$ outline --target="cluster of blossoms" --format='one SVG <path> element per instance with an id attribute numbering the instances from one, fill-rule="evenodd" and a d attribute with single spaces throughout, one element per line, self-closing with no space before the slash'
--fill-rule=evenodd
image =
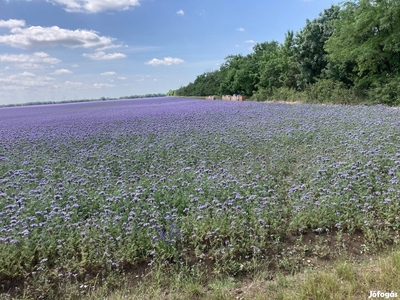
<path id="1" fill-rule="evenodd" d="M 158 253 L 170 254 L 187 246 L 225 255 L 256 255 L 290 232 L 301 233 L 309 229 L 320 235 L 334 229 L 343 230 L 376 226 L 397 229 L 400 225 L 400 215 L 398 179 L 400 172 L 400 111 L 382 107 L 358 107 L 214 101 L 172 98 L 162 98 L 69 104 L 33 107 L 6 108 L 0 110 L 0 245 L 9 252 L 22 244 L 27 251 L 35 251 L 41 268 L 47 264 L 57 266 L 62 259 L 77 259 L 92 265 L 105 264 L 118 268 L 141 259 L 155 258 Z M 85 253 L 85 257 L 73 253 Z"/>

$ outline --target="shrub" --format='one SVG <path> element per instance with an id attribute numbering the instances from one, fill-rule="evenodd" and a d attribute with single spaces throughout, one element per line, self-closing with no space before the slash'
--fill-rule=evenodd
<path id="1" fill-rule="evenodd" d="M 253 94 L 252 99 L 253 99 L 257 101 L 265 101 L 270 99 L 271 93 L 268 91 L 264 89 L 260 89 L 255 93 Z"/>
<path id="2" fill-rule="evenodd" d="M 291 101 L 299 101 L 303 100 L 304 96 L 304 94 L 303 93 L 287 87 L 281 87 L 279 88 L 274 88 L 271 92 L 270 90 L 262 89 L 258 90 L 253 96 L 252 99 L 253 99 L 257 101 L 268 101 L 266 100 L 272 101 L 276 100 Z"/>
<path id="3" fill-rule="evenodd" d="M 304 96 L 305 95 L 301 92 L 297 91 L 297 90 L 286 87 L 282 87 L 280 88 L 275 90 L 272 96 L 272 98 L 277 100 L 294 101 L 299 101 L 303 100 Z"/>
<path id="4" fill-rule="evenodd" d="M 355 88 L 348 88 L 344 83 L 330 79 L 320 79 L 314 84 L 306 86 L 305 93 L 307 102 L 316 103 L 323 103 L 346 104 L 359 104 L 365 102 L 365 98 L 363 94 L 362 90 Z"/>
<path id="5" fill-rule="evenodd" d="M 384 104 L 392 106 L 400 105 L 400 75 L 395 75 L 397 76 L 392 76 L 387 78 L 383 81 L 379 81 L 372 83 L 371 87 L 368 91 L 368 97 L 370 101 L 374 104 Z"/>

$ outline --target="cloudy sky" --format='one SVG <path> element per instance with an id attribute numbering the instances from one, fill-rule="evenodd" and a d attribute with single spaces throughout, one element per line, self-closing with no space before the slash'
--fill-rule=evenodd
<path id="1" fill-rule="evenodd" d="M 164 93 L 193 81 L 201 73 L 219 68 L 225 57 L 231 54 L 249 54 L 255 43 L 276 40 L 283 43 L 285 31 L 290 30 L 298 31 L 305 25 L 306 19 L 313 19 L 326 8 L 339 2 L 331 0 L 287 0 L 283 1 L 257 0 L 107 0 L 0 0 L 0 104 L 19 103 L 34 101 L 57 101 L 61 100 L 120 96 L 151 93 Z"/>

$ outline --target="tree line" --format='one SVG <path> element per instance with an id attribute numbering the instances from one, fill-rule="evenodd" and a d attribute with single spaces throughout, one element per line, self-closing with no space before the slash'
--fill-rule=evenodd
<path id="1" fill-rule="evenodd" d="M 274 41 L 259 43 L 253 47 L 253 52 L 245 56 L 239 54 L 228 56 L 218 70 L 202 73 L 192 82 L 175 90 L 170 90 L 167 95 L 186 96 L 197 96 L 235 94 L 241 94 L 256 100 L 301 100 L 309 102 L 319 102 L 353 104 L 358 103 L 400 105 L 400 0 L 360 0 L 344 2 L 340 5 L 334 5 L 324 11 L 314 20 L 307 20 L 305 25 L 299 32 L 287 31 L 283 44 Z"/>
<path id="2" fill-rule="evenodd" d="M 106 97 L 100 97 L 98 100 L 97 98 L 93 99 L 80 99 L 72 100 L 50 101 L 42 101 L 32 102 L 20 103 L 6 104 L 0 105 L 0 107 L 9 107 L 22 106 L 41 105 L 54 104 L 73 103 L 86 102 L 97 101 L 101 100 L 102 101 L 112 100 L 125 99 L 146 98 L 157 97 L 163 97 L 167 95 L 164 93 L 151 93 L 153 94 L 136 95 L 126 96 L 122 96 L 118 98 Z"/>

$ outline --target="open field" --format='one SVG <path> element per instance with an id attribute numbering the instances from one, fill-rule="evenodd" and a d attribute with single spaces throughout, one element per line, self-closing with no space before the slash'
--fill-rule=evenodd
<path id="1" fill-rule="evenodd" d="M 215 101 L 166 97 L 131 101 L 123 100 L 0 109 L 0 294 L 5 295 L 49 299 L 59 298 L 63 286 L 74 285 L 82 296 L 93 288 L 118 286 L 118 276 L 129 276 L 133 285 L 150 276 L 162 286 L 168 277 L 184 282 L 192 277 L 194 290 L 207 277 L 225 275 L 238 277 L 265 270 L 272 280 L 278 271 L 293 274 L 305 268 L 339 258 L 369 255 L 399 243 L 400 209 L 399 167 L 400 163 L 400 111 L 380 106 L 362 107 L 298 104 Z"/>

